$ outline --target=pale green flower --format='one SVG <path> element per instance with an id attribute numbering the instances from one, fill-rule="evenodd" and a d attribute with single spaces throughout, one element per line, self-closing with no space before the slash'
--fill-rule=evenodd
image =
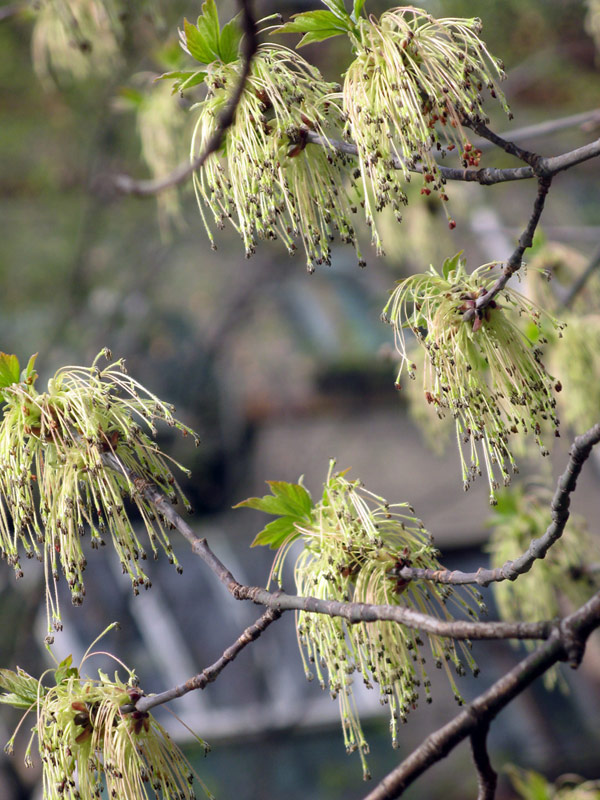
<path id="1" fill-rule="evenodd" d="M 43 769 L 43 800 L 99 800 L 106 787 L 107 797 L 131 800 L 195 800 L 194 781 L 195 776 L 183 754 L 164 729 L 149 712 L 128 711 L 143 695 L 134 673 L 119 662 L 129 673 L 126 683 L 122 681 L 116 671 L 113 679 L 99 670 L 97 680 L 81 675 L 80 669 L 71 666 L 72 660 L 70 656 L 51 672 L 56 685 L 49 687 L 35 679 L 19 668 L 16 673 L 9 670 L 0 670 L 0 685 L 7 693 L 0 696 L 1 702 L 27 710 L 20 726 L 29 712 L 35 711 L 37 718 L 26 754 L 26 764 L 32 764 L 31 751 L 36 738 Z M 5 749 L 11 754 L 17 729 Z M 213 798 L 203 783 L 199 781 L 208 798 Z M 198 738 L 201 745 L 208 751 L 207 744 Z"/>
<path id="2" fill-rule="evenodd" d="M 381 243 L 374 221 L 374 213 L 389 205 L 400 220 L 406 198 L 401 183 L 410 180 L 412 168 L 419 167 L 423 174 L 423 194 L 435 194 L 445 203 L 448 199 L 436 158 L 444 148 L 458 150 L 463 166 L 478 166 L 481 153 L 470 144 L 468 132 L 462 127 L 465 115 L 487 121 L 482 92 L 487 89 L 509 111 L 496 82 L 504 77 L 503 65 L 491 55 L 480 38 L 481 24 L 480 19 L 434 18 L 423 9 L 408 6 L 388 10 L 377 20 L 373 15 L 358 20 L 352 37 L 357 56 L 346 72 L 343 90 L 343 106 L 347 116 L 345 135 L 357 145 L 364 191 L 367 222 L 373 226 L 373 241 L 381 250 Z"/>
<path id="3" fill-rule="evenodd" d="M 477 299 L 489 291 L 496 277 L 491 273 L 496 264 L 483 265 L 469 275 L 459 255 L 445 261 L 442 275 L 432 267 L 428 273 L 414 275 L 399 282 L 384 310 L 383 317 L 393 325 L 397 347 L 401 360 L 397 383 L 405 370 L 411 379 L 416 377 L 417 366 L 409 356 L 405 328 L 410 329 L 424 350 L 422 386 L 425 400 L 436 407 L 440 414 L 450 413 L 455 421 L 465 490 L 476 475 L 481 473 L 480 450 L 489 479 L 491 503 L 495 502 L 495 491 L 498 487 L 498 473 L 506 485 L 510 480 L 509 466 L 515 471 L 516 465 L 510 446 L 510 436 L 533 433 L 543 455 L 548 452 L 542 441 L 542 429 L 551 426 L 558 436 L 555 393 L 562 387 L 546 371 L 542 362 L 540 345 L 546 342 L 541 334 L 535 344 L 524 335 L 519 326 L 524 316 L 539 330 L 542 312 L 525 297 L 512 289 L 506 287 L 499 297 L 466 322 L 463 318 L 465 312 L 473 313 Z M 463 445 L 467 445 L 470 459 L 468 465 L 463 454 Z M 561 326 L 545 314 L 544 319 L 560 330 Z"/>
<path id="4" fill-rule="evenodd" d="M 483 606 L 479 593 L 466 589 L 465 598 L 448 586 L 402 580 L 397 572 L 405 566 L 439 570 L 438 551 L 412 508 L 407 503 L 391 504 L 363 488 L 359 481 L 349 481 L 343 473 L 335 473 L 332 461 L 321 499 L 314 505 L 303 485 L 270 482 L 273 497 L 251 498 L 239 504 L 282 516 L 270 524 L 256 537 L 254 544 L 280 545 L 271 574 L 280 581 L 283 564 L 294 542 L 299 538 L 304 546 L 293 567 L 298 595 L 347 602 L 399 605 L 446 620 L 451 620 L 450 606 L 474 617 L 476 605 Z M 343 618 L 299 612 L 297 616 L 297 632 L 306 674 L 309 680 L 316 675 L 323 689 L 328 688 L 333 698 L 338 699 L 347 752 L 359 751 L 366 778 L 368 745 L 363 732 L 352 689 L 353 682 L 359 674 L 368 688 L 377 687 L 382 705 L 389 705 L 392 743 L 398 747 L 398 729 L 423 692 L 427 702 L 431 702 L 430 682 L 422 649 L 424 642 L 418 632 L 388 620 L 350 625 Z M 452 639 L 427 634 L 429 649 L 436 667 L 445 670 L 456 699 L 462 703 L 453 673 L 464 674 L 463 659 L 472 670 L 476 668 L 467 643 L 454 643 Z"/>
<path id="5" fill-rule="evenodd" d="M 355 247 L 359 261 L 363 264 L 351 218 L 359 197 L 353 189 L 352 159 L 331 149 L 307 144 L 308 133 L 312 131 L 326 138 L 339 121 L 340 111 L 332 93 L 337 86 L 325 82 L 318 70 L 293 51 L 280 45 L 262 44 L 253 59 L 251 73 L 220 152 L 212 155 L 194 177 L 196 195 L 209 237 L 214 241 L 203 207 L 207 206 L 216 226 L 222 228 L 228 219 L 243 238 L 247 258 L 254 253 L 258 239 L 281 239 L 292 254 L 299 239 L 305 251 L 309 272 L 318 264 L 330 263 L 331 243 L 336 236 Z M 218 114 L 224 107 L 241 73 L 241 61 L 216 62 L 209 66 L 206 81 L 209 90 L 206 99 L 193 107 L 198 116 L 192 142 L 191 159 L 200 153 L 216 127 Z"/>
<path id="6" fill-rule="evenodd" d="M 173 416 L 173 410 L 126 374 L 123 360 L 98 367 L 100 356 L 111 358 L 109 351 L 103 351 L 90 367 L 64 367 L 48 383 L 47 392 L 38 393 L 35 386 L 34 356 L 21 374 L 16 357 L 0 353 L 0 395 L 4 404 L 0 432 L 0 545 L 3 558 L 21 575 L 20 550 L 45 562 L 49 627 L 61 627 L 56 590 L 60 566 L 68 583 L 74 604 L 81 603 L 84 595 L 83 572 L 86 565 L 81 539 L 89 532 L 93 549 L 111 542 L 120 558 L 123 572 L 129 574 L 136 593 L 150 584 L 142 565 L 148 554 L 138 537 L 125 505 L 127 500 L 136 506 L 148 534 L 152 556 L 156 558 L 161 548 L 180 571 L 168 537 L 169 526 L 142 494 L 146 481 L 155 484 L 172 503 L 180 500 L 189 508 L 172 473 L 168 459 L 140 426 L 146 425 L 153 436 L 157 433 L 155 421 L 162 420 L 197 439 L 194 433 Z"/>
<path id="7" fill-rule="evenodd" d="M 554 619 L 583 605 L 600 586 L 600 573 L 586 573 L 586 566 L 600 560 L 600 546 L 588 530 L 585 520 L 579 515 L 571 514 L 564 532 L 560 539 L 554 543 L 543 559 L 536 560 L 531 570 L 514 581 L 493 582 L 494 597 L 501 617 L 506 620 L 531 622 Z M 491 567 L 497 568 L 523 554 L 534 539 L 539 539 L 551 523 L 551 493 L 537 485 L 525 491 L 522 487 L 501 491 L 498 496 L 498 503 L 489 522 L 492 532 L 487 548 L 490 553 Z M 544 681 L 547 688 L 554 688 L 559 678 L 558 670 L 554 668 L 545 673 Z M 536 641 L 524 641 L 527 649 L 536 649 Z"/>

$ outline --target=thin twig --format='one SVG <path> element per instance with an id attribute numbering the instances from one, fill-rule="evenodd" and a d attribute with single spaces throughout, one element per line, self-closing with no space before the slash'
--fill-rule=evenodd
<path id="1" fill-rule="evenodd" d="M 142 697 L 131 709 L 127 707 L 121 707 L 121 711 L 125 713 L 135 710 L 142 712 L 146 712 L 155 707 L 180 697 L 195 689 L 204 689 L 209 683 L 214 681 L 226 666 L 233 661 L 246 646 L 257 639 L 269 625 L 281 616 L 281 612 L 268 608 L 253 625 L 249 626 L 233 644 L 225 650 L 223 654 L 216 662 L 185 682 L 168 690 L 155 695 Z"/>
<path id="2" fill-rule="evenodd" d="M 493 569 L 481 568 L 474 572 L 467 573 L 459 571 L 418 569 L 406 567 L 399 571 L 399 576 L 404 579 L 422 579 L 455 585 L 468 584 L 476 584 L 480 586 L 487 586 L 491 583 L 514 579 L 530 570 L 535 560 L 543 558 L 551 547 L 562 535 L 569 517 L 570 495 L 574 492 L 579 474 L 593 447 L 600 442 L 600 424 L 596 424 L 584 434 L 575 438 L 570 453 L 569 461 L 565 470 L 558 480 L 557 485 L 551 504 L 551 514 L 552 520 L 545 532 L 539 539 L 533 539 L 525 553 L 513 561 L 508 561 L 500 567 Z"/>
<path id="3" fill-rule="evenodd" d="M 344 602 L 291 595 L 281 592 L 271 592 L 261 587 L 250 586 L 239 583 L 228 569 L 211 550 L 206 540 L 196 536 L 190 527 L 156 486 L 142 479 L 129 469 L 112 453 L 103 454 L 103 460 L 106 465 L 124 474 L 164 518 L 188 540 L 194 553 L 200 557 L 232 595 L 239 600 L 248 600 L 279 612 L 297 610 L 344 618 L 351 624 L 381 620 L 394 621 L 412 629 L 423 631 L 432 635 L 460 640 L 535 639 L 547 639 L 554 628 L 551 620 L 532 623 L 512 622 L 445 621 L 400 605 L 380 605 Z"/>
<path id="4" fill-rule="evenodd" d="M 463 124 L 494 145 L 502 149 L 509 154 L 523 161 L 535 170 L 541 158 L 538 154 L 529 151 L 519 147 L 514 141 L 505 139 L 503 136 L 497 134 L 490 129 L 480 120 L 476 118 L 464 118 Z"/>
<path id="5" fill-rule="evenodd" d="M 217 119 L 217 125 L 202 151 L 190 162 L 183 163 L 168 175 L 162 178 L 150 180 L 137 180 L 127 175 L 115 175 L 100 179 L 99 184 L 101 190 L 110 189 L 122 194 L 132 194 L 138 196 L 151 196 L 183 183 L 195 172 L 202 167 L 210 155 L 218 150 L 228 129 L 234 121 L 235 113 L 241 99 L 251 68 L 251 63 L 258 46 L 255 23 L 250 0 L 239 0 L 242 12 L 242 25 L 244 36 L 242 43 L 242 68 L 239 80 L 227 104 Z"/>
<path id="6" fill-rule="evenodd" d="M 579 658 L 591 632 L 600 626 L 600 592 L 569 617 L 565 618 L 549 640 L 540 646 L 488 689 L 480 695 L 451 721 L 430 735 L 399 765 L 392 770 L 364 800 L 392 800 L 398 796 L 430 767 L 448 755 L 456 745 L 469 736 L 483 724 L 491 722 L 499 712 L 526 688 L 558 661 L 569 657 L 577 644 Z"/>
<path id="7" fill-rule="evenodd" d="M 525 229 L 519 239 L 518 245 L 507 261 L 500 276 L 486 293 L 479 296 L 475 303 L 475 307 L 467 310 L 463 315 L 463 320 L 466 322 L 474 318 L 476 314 L 492 302 L 495 297 L 503 290 L 510 279 L 522 266 L 522 260 L 525 250 L 532 246 L 534 234 L 540 219 L 551 184 L 552 177 L 540 177 L 538 181 L 538 190 L 531 216 Z"/>
<path id="8" fill-rule="evenodd" d="M 470 738 L 473 761 L 477 771 L 478 783 L 478 793 L 477 800 L 494 800 L 495 792 L 497 784 L 497 774 L 492 767 L 487 750 L 487 737 L 489 729 L 489 721 L 487 720 L 472 732 Z"/>

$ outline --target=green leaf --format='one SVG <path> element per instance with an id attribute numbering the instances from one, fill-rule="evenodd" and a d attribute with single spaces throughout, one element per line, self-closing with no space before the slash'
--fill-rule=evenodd
<path id="1" fill-rule="evenodd" d="M 281 503 L 286 505 L 290 509 L 291 513 L 303 516 L 310 517 L 312 513 L 313 503 L 310 493 L 300 484 L 294 484 L 281 481 L 268 481 L 271 490 Z"/>
<path id="2" fill-rule="evenodd" d="M 329 11 L 317 10 L 294 15 L 292 20 L 277 29 L 276 33 L 304 33 L 329 32 L 327 36 L 333 36 L 351 30 L 353 26 L 348 16 L 343 20 L 336 15 Z"/>
<path id="3" fill-rule="evenodd" d="M 45 693 L 45 689 L 39 685 L 39 681 L 34 678 L 17 666 L 17 673 L 7 669 L 0 669 L 0 688 L 7 690 L 5 694 L 0 695 L 0 702 L 18 708 L 27 709 L 37 702 L 38 696 L 42 698 Z"/>
<path id="4" fill-rule="evenodd" d="M 72 664 L 72 655 L 68 655 L 58 666 L 55 672 L 56 685 L 62 684 L 61 683 L 71 677 L 78 677 L 78 672 L 77 668 L 71 666 Z"/>
<path id="5" fill-rule="evenodd" d="M 442 268 L 443 276 L 447 281 L 451 272 L 456 270 L 461 260 L 462 255 L 464 251 L 461 250 L 451 258 L 446 258 L 443 263 Z"/>
<path id="6" fill-rule="evenodd" d="M 218 13 L 215 0 L 205 0 L 202 6 L 202 11 L 197 20 L 197 27 L 199 32 L 204 35 L 207 45 L 213 49 L 218 50 L 218 45 L 220 34 L 220 27 Z"/>
<path id="7" fill-rule="evenodd" d="M 291 535 L 295 538 L 299 535 L 295 526 L 296 518 L 289 516 L 282 516 L 266 525 L 257 535 L 251 544 L 250 547 L 261 546 L 268 546 L 272 549 L 278 549 Z"/>
<path id="8" fill-rule="evenodd" d="M 1 352 L 0 353 L 0 388 L 7 387 L 20 382 L 20 367 L 18 359 L 15 355 L 11 355 Z"/>
<path id="9" fill-rule="evenodd" d="M 331 29 L 311 32 L 306 33 L 298 43 L 296 48 L 300 48 L 313 42 L 319 42 L 337 36 L 342 35 L 343 31 Z"/>
<path id="10" fill-rule="evenodd" d="M 344 0 L 322 0 L 323 3 L 332 11 L 335 16 L 344 21 L 349 20 L 349 16 L 346 10 Z"/>
<path id="11" fill-rule="evenodd" d="M 190 55 L 199 62 L 205 64 L 209 64 L 219 59 L 218 44 L 218 36 L 213 42 L 207 41 L 204 27 L 202 32 L 186 19 L 184 19 L 184 28 L 185 42 Z"/>
<path id="12" fill-rule="evenodd" d="M 354 22 L 358 22 L 361 12 L 365 3 L 365 0 L 354 0 L 353 7 L 353 11 L 351 17 Z"/>
<path id="13" fill-rule="evenodd" d="M 207 74 L 205 71 L 198 71 L 193 70 L 189 71 L 174 71 L 165 73 L 154 80 L 174 80 L 172 94 L 178 91 L 182 92 L 195 86 L 203 82 Z"/>
<path id="14" fill-rule="evenodd" d="M 237 504 L 234 508 L 247 507 L 280 517 L 265 526 L 254 539 L 251 546 L 268 545 L 272 548 L 278 548 L 290 536 L 295 534 L 297 524 L 303 524 L 310 523 L 312 519 L 313 502 L 309 493 L 301 483 L 295 484 L 279 481 L 267 481 L 272 493 L 261 498 L 255 497 L 249 498 Z"/>
<path id="15" fill-rule="evenodd" d="M 223 26 L 220 34 L 219 49 L 221 59 L 225 64 L 233 62 L 237 60 L 239 56 L 239 46 L 242 36 L 242 31 L 239 24 L 239 14 Z"/>

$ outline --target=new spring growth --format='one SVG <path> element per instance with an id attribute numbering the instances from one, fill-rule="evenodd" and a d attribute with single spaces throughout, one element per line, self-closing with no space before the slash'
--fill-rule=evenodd
<path id="1" fill-rule="evenodd" d="M 243 239 L 247 258 L 254 253 L 258 239 L 281 239 L 291 255 L 296 251 L 298 239 L 305 251 L 309 272 L 317 265 L 330 262 L 332 242 L 336 233 L 341 240 L 353 245 L 362 264 L 351 216 L 355 204 L 350 201 L 345 178 L 348 157 L 329 148 L 314 147 L 306 149 L 309 131 L 313 131 L 326 138 L 331 119 L 339 117 L 339 107 L 327 98 L 338 87 L 324 81 L 318 70 L 293 51 L 280 45 L 262 44 L 253 58 L 250 75 L 220 152 L 211 155 L 201 170 L 194 174 L 194 185 L 200 212 L 214 248 L 210 220 L 221 229 L 228 219 Z M 205 99 L 193 107 L 197 117 L 191 148 L 192 161 L 201 151 L 217 127 L 219 117 L 240 77 L 242 66 L 236 46 L 226 45 L 234 34 L 230 29 L 238 23 L 233 19 L 221 31 L 213 0 L 205 3 L 197 27 L 186 22 L 181 45 L 193 57 L 208 64 L 202 76 L 207 88 Z M 186 88 L 179 73 L 173 73 L 178 89 Z M 208 27 L 207 19 L 215 23 Z"/>
<path id="2" fill-rule="evenodd" d="M 510 470 L 516 471 L 515 460 L 510 448 L 511 436 L 532 433 L 543 455 L 549 453 L 542 441 L 542 429 L 552 429 L 557 436 L 559 423 L 555 411 L 556 401 L 554 395 L 562 386 L 547 373 L 542 361 L 540 345 L 546 342 L 541 332 L 535 344 L 522 333 L 520 326 L 523 320 L 533 323 L 536 331 L 540 330 L 543 312 L 525 297 L 511 289 L 503 289 L 499 302 L 493 301 L 473 315 L 478 299 L 488 292 L 495 279 L 492 271 L 496 264 L 483 265 L 469 275 L 459 254 L 444 262 L 441 274 L 431 267 L 428 273 L 414 275 L 400 282 L 394 290 L 383 312 L 383 319 L 393 324 L 396 344 L 401 360 L 397 381 L 399 389 L 402 373 L 406 371 L 410 378 L 416 378 L 418 369 L 409 356 L 405 330 L 410 329 L 423 349 L 422 387 L 425 401 L 435 406 L 440 417 L 449 412 L 454 419 L 461 462 L 463 483 L 466 491 L 476 475 L 481 474 L 481 457 L 485 466 L 490 486 L 490 503 L 495 503 L 499 479 L 506 485 L 510 480 Z M 545 319 L 560 332 L 561 325 L 545 314 Z M 465 445 L 468 453 L 468 463 L 463 452 Z"/>
<path id="3" fill-rule="evenodd" d="M 585 603 L 600 585 L 600 573 L 587 568 L 600 562 L 600 547 L 581 516 L 571 513 L 562 537 L 554 542 L 543 559 L 537 559 L 528 573 L 520 576 L 517 580 L 493 583 L 494 596 L 502 619 L 530 622 L 557 618 Z M 490 553 L 491 568 L 496 568 L 524 553 L 534 540 L 543 536 L 551 522 L 551 492 L 539 485 L 531 485 L 526 489 L 521 487 L 502 490 L 498 496 L 498 503 L 488 524 L 492 531 L 487 549 Z M 556 685 L 559 673 L 556 667 L 544 674 L 544 682 L 549 689 Z M 525 641 L 525 647 L 535 649 L 535 642 Z"/>
<path id="4" fill-rule="evenodd" d="M 373 16 L 357 19 L 351 36 L 357 55 L 346 73 L 343 90 L 343 107 L 348 119 L 344 135 L 357 145 L 365 196 L 365 211 L 368 223 L 372 225 L 373 241 L 380 250 L 381 244 L 374 222 L 374 213 L 390 205 L 399 220 L 406 200 L 401 181 L 410 181 L 410 171 L 418 168 L 423 174 L 422 195 L 433 193 L 445 203 L 448 199 L 436 157 L 456 149 L 463 166 L 478 166 L 481 153 L 471 143 L 462 123 L 471 118 L 488 121 L 483 107 L 485 90 L 509 111 L 497 81 L 505 77 L 502 63 L 491 55 L 480 38 L 481 24 L 480 19 L 434 18 L 421 8 L 399 7 L 385 12 L 378 20 Z"/>
<path id="5" fill-rule="evenodd" d="M 99 670 L 96 680 L 82 675 L 70 656 L 38 681 L 18 667 L 16 672 L 6 669 L 0 670 L 0 688 L 6 692 L 0 696 L 0 702 L 25 710 L 25 715 L 5 748 L 8 753 L 12 753 L 16 734 L 29 713 L 34 712 L 36 720 L 25 756 L 26 764 L 32 766 L 32 751 L 36 742 L 43 769 L 43 800 L 98 800 L 106 792 L 106 797 L 133 800 L 194 800 L 197 796 L 194 790 L 195 777 L 188 762 L 164 729 L 149 713 L 135 711 L 135 704 L 143 695 L 134 673 L 121 664 L 128 674 L 123 682 L 116 671 L 113 679 Z M 53 678 L 54 685 L 48 687 L 42 682 L 48 677 Z M 207 796 L 213 797 L 199 781 Z M 207 751 L 206 743 L 198 739 Z"/>
<path id="6" fill-rule="evenodd" d="M 278 549 L 271 576 L 280 583 L 284 563 L 294 542 L 299 539 L 303 546 L 293 568 L 298 595 L 345 602 L 402 605 L 446 620 L 452 618 L 449 605 L 474 617 L 476 605 L 483 607 L 478 593 L 469 589 L 463 597 L 447 586 L 403 580 L 398 573 L 405 566 L 440 569 L 439 555 L 422 523 L 407 503 L 391 504 L 364 488 L 359 481 L 348 481 L 345 472 L 334 472 L 335 462 L 331 462 L 321 499 L 315 503 L 301 483 L 270 482 L 272 494 L 261 498 L 250 498 L 238 505 L 259 509 L 279 517 L 258 534 L 253 544 L 269 545 Z M 352 690 L 353 682 L 359 674 L 368 688 L 377 687 L 382 704 L 389 706 L 391 735 L 394 746 L 398 745 L 398 727 L 416 705 L 421 691 L 431 701 L 430 683 L 421 649 L 425 644 L 418 633 L 394 622 L 380 621 L 351 625 L 341 618 L 302 612 L 297 614 L 297 634 L 306 673 L 309 680 L 316 676 L 323 689 L 328 688 L 333 698 L 338 699 L 345 742 L 348 752 L 359 751 L 366 778 L 368 749 Z M 461 702 L 453 673 L 464 674 L 463 660 L 472 670 L 476 669 L 468 646 L 427 634 L 431 655 L 436 666 L 445 670 L 456 698 Z"/>
<path id="7" fill-rule="evenodd" d="M 49 630 L 61 628 L 56 588 L 60 570 L 64 573 L 75 605 L 81 603 L 85 594 L 83 575 L 87 563 L 82 548 L 82 537 L 89 531 L 92 549 L 110 542 L 117 552 L 124 573 L 130 576 L 135 593 L 151 584 L 141 565 L 149 553 L 156 559 L 161 548 L 180 571 L 168 537 L 168 525 L 146 499 L 143 490 L 150 481 L 174 504 L 179 498 L 190 511 L 171 470 L 171 464 L 184 469 L 167 457 L 151 437 L 157 434 L 156 422 L 160 420 L 197 440 L 197 435 L 173 416 L 173 407 L 163 402 L 126 374 L 123 360 L 110 363 L 111 353 L 105 349 L 89 367 L 67 367 L 59 369 L 43 393 L 36 390 L 35 355 L 22 372 L 15 355 L 0 354 L 0 395 L 3 405 L 0 427 L 0 545 L 2 557 L 22 576 L 20 552 L 44 562 Z M 149 538 L 149 548 L 140 542 L 126 506 L 126 501 L 136 506 Z M 103 358 L 110 362 L 101 368 Z"/>

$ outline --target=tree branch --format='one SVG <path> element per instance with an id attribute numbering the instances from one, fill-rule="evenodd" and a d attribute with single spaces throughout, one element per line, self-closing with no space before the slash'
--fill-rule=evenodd
<path id="1" fill-rule="evenodd" d="M 600 265 L 600 247 L 596 252 L 585 270 L 574 282 L 570 288 L 568 293 L 561 304 L 560 309 L 568 309 L 574 301 L 587 282 Z"/>
<path id="2" fill-rule="evenodd" d="M 487 750 L 487 736 L 489 729 L 489 721 L 486 721 L 472 732 L 470 737 L 472 754 L 478 777 L 478 793 L 477 800 L 494 800 L 495 793 L 497 782 L 497 774 L 492 767 Z"/>
<path id="3" fill-rule="evenodd" d="M 540 177 L 538 181 L 538 190 L 531 216 L 525 229 L 519 239 L 518 245 L 507 261 L 500 276 L 488 291 L 477 298 L 474 308 L 469 309 L 462 315 L 465 322 L 474 318 L 477 312 L 489 305 L 492 301 L 504 288 L 514 273 L 518 271 L 522 264 L 522 258 L 525 250 L 532 246 L 534 234 L 544 209 L 545 201 L 551 185 L 552 177 Z"/>
<path id="4" fill-rule="evenodd" d="M 395 621 L 408 627 L 434 635 L 462 640 L 501 639 L 547 639 L 552 631 L 553 623 L 544 621 L 533 623 L 509 622 L 446 621 L 413 610 L 404 606 L 349 603 L 312 597 L 302 597 L 241 584 L 211 550 L 206 540 L 198 537 L 155 485 L 141 478 L 126 467 L 114 453 L 105 453 L 102 459 L 107 466 L 125 475 L 172 527 L 180 532 L 190 544 L 194 553 L 198 555 L 233 596 L 240 600 L 249 600 L 275 611 L 297 610 L 345 618 L 350 624 L 380 620 Z M 517 559 L 495 569 L 480 569 L 474 573 L 440 570 L 436 571 L 410 568 L 403 568 L 398 575 L 407 579 L 422 579 L 451 584 L 475 584 L 486 586 L 493 581 L 512 580 L 530 569 L 536 559 L 543 558 L 550 547 L 561 536 L 569 516 L 570 494 L 575 490 L 577 478 L 594 445 L 600 441 L 600 423 L 574 440 L 566 470 L 560 478 L 551 504 L 552 522 L 540 540 L 533 540 L 527 552 Z"/>
<path id="5" fill-rule="evenodd" d="M 281 616 L 281 612 L 268 608 L 253 625 L 249 626 L 233 644 L 225 650 L 223 654 L 216 662 L 182 684 L 155 695 L 142 697 L 135 705 L 120 707 L 123 714 L 135 710 L 142 712 L 146 712 L 155 707 L 180 697 L 195 689 L 204 689 L 209 683 L 214 681 L 226 666 L 233 661 L 246 646 L 257 639 L 269 625 Z"/>
<path id="6" fill-rule="evenodd" d="M 600 424 L 596 424 L 584 434 L 576 437 L 571 448 L 569 460 L 565 470 L 558 480 L 556 489 L 551 504 L 552 521 L 541 538 L 532 540 L 526 552 L 514 561 L 508 561 L 500 567 L 493 569 L 481 568 L 474 572 L 467 573 L 459 571 L 418 569 L 406 567 L 399 571 L 399 576 L 406 580 L 421 579 L 456 585 L 465 584 L 476 584 L 480 586 L 487 586 L 491 583 L 506 580 L 513 580 L 530 570 L 535 560 L 543 558 L 552 545 L 559 539 L 563 532 L 569 517 L 570 496 L 575 489 L 578 476 L 593 447 L 600 442 Z"/>
<path id="7" fill-rule="evenodd" d="M 480 120 L 468 117 L 463 120 L 463 124 L 494 145 L 529 165 L 535 170 L 541 158 L 539 155 L 519 147 L 514 141 L 508 140 L 492 131 Z"/>
<path id="8" fill-rule="evenodd" d="M 569 657 L 572 646 L 569 641 L 577 642 L 580 654 L 591 632 L 600 626 L 600 592 L 574 613 L 563 620 L 550 639 L 539 647 L 472 702 L 451 721 L 430 735 L 399 765 L 386 776 L 373 791 L 366 796 L 365 800 L 392 800 L 400 796 L 423 772 L 449 754 L 455 746 L 482 726 L 490 723 L 500 711 L 537 678 L 558 661 Z"/>
<path id="9" fill-rule="evenodd" d="M 151 196 L 183 183 L 206 162 L 207 158 L 219 148 L 227 130 L 232 124 L 250 72 L 252 59 L 257 49 L 256 26 L 251 6 L 250 0 L 238 0 L 242 11 L 242 25 L 244 36 L 242 43 L 242 69 L 239 80 L 226 106 L 218 117 L 217 126 L 201 153 L 190 162 L 183 163 L 167 176 L 152 180 L 137 180 L 125 174 L 108 176 L 99 179 L 97 184 L 102 191 L 110 190 L 122 194 L 132 194 L 138 196 Z"/>

